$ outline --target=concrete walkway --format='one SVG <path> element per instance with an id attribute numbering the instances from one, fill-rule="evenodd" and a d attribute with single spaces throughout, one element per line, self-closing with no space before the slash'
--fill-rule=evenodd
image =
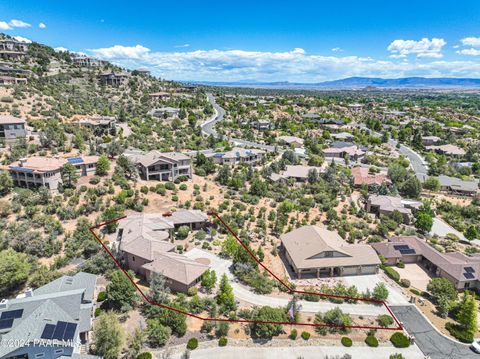
<path id="1" fill-rule="evenodd" d="M 304 358 L 305 359 L 323 359 L 328 355 L 329 358 L 346 354 L 350 354 L 353 359 L 371 359 L 375 358 L 388 359 L 391 354 L 400 353 L 407 359 L 423 359 L 424 357 L 421 351 L 415 346 L 403 349 L 398 349 L 391 346 L 372 348 L 365 346 L 356 346 L 355 343 L 352 347 L 348 348 L 340 346 L 294 346 L 292 342 L 292 346 L 278 347 L 237 347 L 227 346 L 222 348 L 218 347 L 194 350 L 190 352 L 190 358 L 195 359 L 209 359 L 213 358 L 220 359 L 269 359 L 273 358 L 290 359 Z M 181 358 L 183 353 L 181 352 L 173 355 L 172 358 Z"/>
<path id="2" fill-rule="evenodd" d="M 459 239 L 463 241 L 467 241 L 463 234 L 438 217 L 434 217 L 436 218 L 433 218 L 433 224 L 431 230 L 429 234 L 432 235 L 436 235 L 440 237 L 445 237 L 450 233 L 456 235 Z"/>
<path id="3" fill-rule="evenodd" d="M 205 258 L 210 260 L 211 269 L 216 271 L 218 280 L 225 273 L 230 280 L 233 290 L 236 299 L 252 304 L 260 306 L 286 307 L 290 299 L 287 297 L 277 297 L 257 294 L 253 292 L 247 287 L 238 282 L 229 269 L 232 264 L 229 260 L 223 259 L 209 252 L 196 248 L 183 254 L 192 259 Z M 354 304 L 345 303 L 341 304 L 337 304 L 324 300 L 318 301 L 320 302 L 299 301 L 301 308 L 300 312 L 310 313 L 325 312 L 336 307 L 340 307 L 345 312 L 356 315 L 377 316 L 381 314 L 389 314 L 384 305 L 377 305 L 360 303 Z"/>

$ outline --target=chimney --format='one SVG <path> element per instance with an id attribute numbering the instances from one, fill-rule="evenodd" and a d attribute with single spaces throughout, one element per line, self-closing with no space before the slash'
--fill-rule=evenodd
<path id="1" fill-rule="evenodd" d="M 19 162 L 19 166 L 22 167 L 23 167 L 27 160 L 27 158 L 20 158 Z"/>

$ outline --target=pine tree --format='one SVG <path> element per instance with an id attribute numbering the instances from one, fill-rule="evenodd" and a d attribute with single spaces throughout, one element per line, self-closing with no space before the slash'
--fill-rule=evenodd
<path id="1" fill-rule="evenodd" d="M 457 320 L 462 328 L 466 333 L 469 340 L 473 340 L 477 332 L 478 327 L 477 320 L 477 305 L 475 300 L 473 296 L 469 293 L 465 293 L 463 302 L 457 316 Z"/>

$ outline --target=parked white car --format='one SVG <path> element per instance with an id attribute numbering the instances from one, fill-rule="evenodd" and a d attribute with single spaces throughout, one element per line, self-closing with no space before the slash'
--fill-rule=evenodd
<path id="1" fill-rule="evenodd" d="M 476 353 L 480 354 L 480 339 L 476 339 L 478 340 L 473 341 L 471 345 L 470 346 L 471 349 Z"/>

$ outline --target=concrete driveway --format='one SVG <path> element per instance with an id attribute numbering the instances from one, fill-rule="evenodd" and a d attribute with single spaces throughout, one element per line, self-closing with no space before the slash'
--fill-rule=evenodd
<path id="1" fill-rule="evenodd" d="M 211 269 L 215 270 L 218 280 L 225 272 L 231 283 L 235 298 L 251 304 L 261 306 L 286 307 L 291 297 L 286 297 L 270 296 L 257 294 L 251 291 L 248 287 L 243 285 L 237 281 L 229 269 L 232 264 L 230 260 L 223 259 L 209 252 L 196 248 L 194 248 L 184 254 L 191 259 L 207 258 L 210 262 Z M 377 316 L 381 314 L 389 314 L 385 307 L 377 305 L 360 303 L 356 304 L 351 304 L 347 303 L 339 304 L 332 303 L 328 301 L 311 302 L 305 301 L 299 301 L 301 308 L 301 312 L 311 313 L 324 312 L 336 307 L 340 307 L 345 312 L 356 315 Z"/>
<path id="2" fill-rule="evenodd" d="M 412 287 L 422 291 L 426 291 L 428 283 L 432 279 L 429 275 L 422 267 L 415 263 L 409 263 L 405 264 L 405 268 L 400 268 L 396 267 L 395 270 L 399 273 L 401 278 L 409 279 Z M 406 304 L 408 303 L 403 303 Z"/>
<path id="3" fill-rule="evenodd" d="M 407 332 L 415 337 L 415 342 L 425 355 L 429 356 L 433 359 L 478 359 L 480 356 L 472 352 L 468 345 L 459 343 L 448 338 L 436 331 L 432 325 L 418 310 L 415 306 L 411 305 L 405 306 L 392 306 L 391 309 L 400 322 L 402 322 Z"/>
<path id="4" fill-rule="evenodd" d="M 440 237 L 445 237 L 450 233 L 451 233 L 457 236 L 460 240 L 467 241 L 463 234 L 438 217 L 434 217 L 436 218 L 433 218 L 433 224 L 430 233 L 431 235 L 435 235 L 435 234 Z"/>

